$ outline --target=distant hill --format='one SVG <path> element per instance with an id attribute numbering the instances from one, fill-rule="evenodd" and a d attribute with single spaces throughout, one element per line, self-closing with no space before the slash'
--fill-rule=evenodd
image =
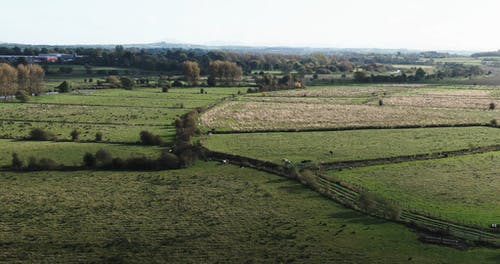
<path id="1" fill-rule="evenodd" d="M 272 46 L 255 46 L 233 45 L 202 45 L 178 43 L 159 42 L 155 43 L 139 44 L 86 44 L 64 45 L 35 45 L 11 43 L 0 43 L 0 47 L 16 47 L 23 48 L 27 47 L 36 48 L 53 48 L 57 47 L 62 48 L 75 48 L 79 47 L 88 48 L 99 48 L 110 49 L 114 48 L 118 45 L 120 45 L 126 48 L 151 49 L 191 49 L 214 50 L 255 53 L 269 53 L 292 54 L 300 55 L 313 53 L 336 54 L 395 54 L 399 53 L 406 54 L 418 53 L 423 52 L 418 50 L 400 49 L 359 48 L 322 48 L 300 47 Z M 469 55 L 473 53 L 469 51 L 439 51 L 442 52 L 458 55 Z"/>

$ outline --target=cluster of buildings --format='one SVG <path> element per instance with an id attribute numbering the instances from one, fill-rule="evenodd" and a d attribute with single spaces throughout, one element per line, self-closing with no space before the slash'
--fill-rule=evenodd
<path id="1" fill-rule="evenodd" d="M 39 54 L 34 56 L 20 55 L 0 55 L 0 60 L 5 60 L 13 62 L 21 58 L 24 58 L 27 62 L 32 63 L 40 63 L 45 62 L 49 63 L 60 62 L 67 62 L 75 60 L 76 58 L 83 57 L 76 54 L 72 54 L 52 53 L 48 53 L 46 54 Z"/>

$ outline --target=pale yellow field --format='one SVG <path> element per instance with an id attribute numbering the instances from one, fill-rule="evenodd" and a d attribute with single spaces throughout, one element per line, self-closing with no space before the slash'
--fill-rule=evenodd
<path id="1" fill-rule="evenodd" d="M 250 102 L 229 102 L 213 109 L 204 114 L 201 119 L 203 125 L 208 128 L 236 130 L 265 130 L 344 127 L 369 126 L 419 125 L 442 124 L 457 124 L 487 122 L 494 118 L 500 118 L 500 111 L 490 111 L 442 109 L 394 106 L 356 105 L 314 104 L 295 103 L 297 104 L 284 103 Z"/>

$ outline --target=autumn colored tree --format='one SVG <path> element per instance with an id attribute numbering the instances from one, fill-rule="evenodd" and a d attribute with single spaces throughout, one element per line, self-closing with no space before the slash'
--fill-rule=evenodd
<path id="1" fill-rule="evenodd" d="M 17 85 L 18 75 L 16 68 L 15 68 L 10 65 L 5 63 L 1 63 L 0 66 L 0 96 L 4 97 L 5 100 L 9 96 L 14 96 L 17 91 L 18 83 Z"/>
<path id="2" fill-rule="evenodd" d="M 25 67 L 28 74 L 27 89 L 26 91 L 31 95 L 32 94 L 38 95 L 42 93 L 43 91 L 43 84 L 45 73 L 45 72 L 41 66 L 37 64 L 30 64 L 26 66 Z M 19 72 L 19 67 L 18 70 Z M 27 73 L 22 73 L 25 74 Z"/>
<path id="3" fill-rule="evenodd" d="M 216 60 L 217 61 L 210 62 L 209 67 L 210 77 L 214 78 L 216 82 L 222 83 L 224 85 L 232 85 L 237 81 L 241 79 L 242 73 L 242 68 L 237 65 L 237 64 L 233 62 Z"/>
<path id="4" fill-rule="evenodd" d="M 197 85 L 200 78 L 200 68 L 198 63 L 196 62 L 189 61 L 185 61 L 182 66 L 183 70 L 184 78 L 185 76 L 186 81 L 190 83 L 190 85 L 195 86 Z"/>

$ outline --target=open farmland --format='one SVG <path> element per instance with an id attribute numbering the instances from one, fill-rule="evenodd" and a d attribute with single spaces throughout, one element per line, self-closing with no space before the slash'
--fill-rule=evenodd
<path id="1" fill-rule="evenodd" d="M 224 131 L 287 130 L 375 126 L 387 127 L 398 126 L 409 126 L 473 124 L 486 124 L 495 119 L 500 119 L 500 111 L 496 109 L 490 110 L 490 103 L 498 104 L 499 100 L 491 95 L 497 91 L 494 87 L 489 90 L 459 87 L 455 89 L 443 89 L 439 87 L 432 88 L 425 86 L 418 87 L 400 85 L 402 86 L 377 86 L 373 87 L 365 86 L 355 87 L 351 90 L 347 87 L 338 87 L 289 91 L 265 94 L 264 101 L 255 95 L 246 96 L 243 100 L 236 102 L 229 102 L 213 109 L 202 116 L 202 123 L 207 128 Z M 274 98 L 276 102 L 271 101 L 269 97 Z"/>
<path id="2" fill-rule="evenodd" d="M 360 160 L 393 157 L 407 155 L 425 154 L 473 148 L 500 144 L 500 130 L 496 128 L 480 127 L 456 128 L 433 128 L 399 129 L 361 130 L 322 132 L 272 133 L 228 134 L 213 134 L 208 136 L 203 144 L 212 150 L 280 163 L 285 158 L 297 163 L 307 159 L 316 162 L 326 162 Z"/>
<path id="3" fill-rule="evenodd" d="M 430 213 L 441 218 L 449 219 L 459 223 L 468 223 L 486 228 L 492 223 L 496 223 L 500 217 L 500 206 L 498 196 L 500 189 L 500 178 L 498 170 L 500 159 L 500 152 L 487 153 L 427 161 L 419 161 L 389 165 L 373 166 L 340 171 L 330 171 L 329 175 L 347 182 L 361 186 L 369 190 L 379 193 L 388 198 L 394 200 L 406 208 Z"/>
<path id="4" fill-rule="evenodd" d="M 241 90 L 236 88 L 215 89 L 206 89 L 209 94 L 200 94 L 200 89 L 195 88 L 173 89 L 168 93 L 161 93 L 160 89 L 116 90 L 100 90 L 62 94 L 38 96 L 28 103 L 0 103 L 0 137 L 11 139 L 20 139 L 26 137 L 32 128 L 42 128 L 55 134 L 61 140 L 69 140 L 71 131 L 77 128 L 81 133 L 80 140 L 93 141 L 97 132 L 102 132 L 104 141 L 115 142 L 137 142 L 141 131 L 146 130 L 161 136 L 166 141 L 171 141 L 175 134 L 174 121 L 193 108 L 206 105 L 215 100 L 235 94 Z"/>
<path id="5" fill-rule="evenodd" d="M 152 172 L 68 172 L 0 173 L 0 184 L 4 186 L 0 198 L 0 262 L 42 262 L 63 263 L 98 262 L 102 263 L 131 262 L 185 263 L 190 262 L 231 263 L 248 261 L 273 263 L 280 262 L 320 263 L 326 260 L 333 262 L 380 263 L 432 263 L 440 262 L 465 263 L 497 263 L 499 259 L 498 251 L 491 249 L 474 249 L 463 251 L 417 242 L 417 234 L 400 225 L 369 217 L 338 205 L 296 182 L 254 170 L 210 163 L 202 163 L 192 168 L 174 171 Z"/>

